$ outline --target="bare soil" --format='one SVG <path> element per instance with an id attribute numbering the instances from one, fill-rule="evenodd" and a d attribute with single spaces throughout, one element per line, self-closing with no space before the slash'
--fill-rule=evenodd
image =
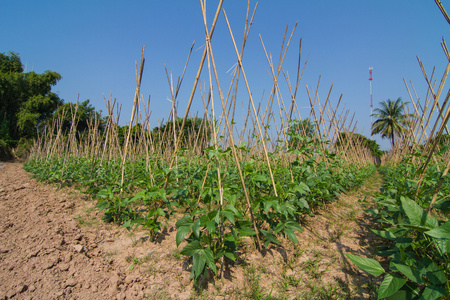
<path id="1" fill-rule="evenodd" d="M 305 230 L 297 234 L 299 245 L 294 245 L 287 240 L 282 240 L 280 246 L 271 246 L 262 253 L 258 252 L 252 242 L 248 241 L 243 249 L 237 262 L 226 261 L 225 268 L 222 278 L 211 276 L 203 279 L 200 285 L 194 286 L 190 278 L 190 261 L 180 254 L 183 244 L 177 249 L 175 241 L 175 220 L 171 220 L 154 240 L 148 238 L 148 232 L 140 230 L 130 231 L 119 226 L 103 222 L 94 202 L 73 188 L 62 188 L 37 182 L 17 163 L 2 163 L 0 170 L 0 299 L 346 299 L 369 299 L 374 297 L 375 279 L 360 271 L 346 259 L 344 252 L 373 258 L 375 237 L 368 229 L 372 221 L 362 210 L 371 206 L 370 195 L 378 189 L 381 183 L 380 176 L 374 175 L 362 188 L 342 196 L 339 201 L 327 204 L 316 211 L 314 217 L 306 216 L 302 225 Z M 367 202 L 358 201 L 367 195 Z"/>

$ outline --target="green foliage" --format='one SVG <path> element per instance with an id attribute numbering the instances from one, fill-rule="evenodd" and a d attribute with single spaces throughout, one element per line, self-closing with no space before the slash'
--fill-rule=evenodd
<path id="1" fill-rule="evenodd" d="M 330 201 L 335 201 L 340 193 L 362 183 L 375 170 L 375 166 L 346 165 L 333 153 L 323 150 L 310 137 L 301 137 L 302 147 L 289 150 L 293 159 L 287 164 L 284 157 L 271 153 L 272 168 L 278 192 L 275 196 L 268 166 L 256 155 L 250 155 L 245 144 L 234 147 L 238 155 L 249 156 L 248 160 L 239 162 L 248 195 L 251 200 L 248 206 L 231 147 L 225 149 L 213 147 L 205 148 L 203 156 L 194 156 L 190 150 L 179 151 L 176 166 L 170 171 L 166 161 L 162 161 L 158 155 L 147 157 L 134 157 L 125 163 L 124 187 L 117 185 L 121 171 L 121 159 L 116 159 L 100 162 L 89 157 L 70 155 L 66 159 L 54 157 L 46 158 L 33 158 L 23 166 L 39 179 L 67 185 L 74 185 L 98 201 L 98 208 L 104 213 L 105 219 L 128 228 L 139 225 L 148 230 L 153 238 L 163 229 L 164 222 L 176 212 L 182 215 L 176 223 L 177 229 L 176 240 L 177 246 L 183 247 L 180 253 L 190 258 L 192 265 L 191 277 L 197 283 L 202 275 L 207 277 L 219 272 L 218 264 L 222 261 L 235 261 L 238 257 L 245 236 L 256 240 L 256 229 L 263 248 L 269 249 L 275 245 L 282 245 L 285 240 L 297 244 L 297 233 L 303 230 L 299 223 L 305 214 L 311 214 L 314 209 Z M 170 180 L 164 189 L 166 177 L 170 172 Z M 219 174 L 216 168 L 220 169 L 221 190 L 219 186 Z M 254 222 L 250 215 L 250 209 L 254 217 Z M 141 130 L 138 125 L 134 130 Z"/>
<path id="2" fill-rule="evenodd" d="M 18 54 L 11 51 L 9 51 L 7 56 L 3 53 L 0 53 L 0 73 L 22 73 L 23 71 L 22 63 Z"/>
<path id="3" fill-rule="evenodd" d="M 119 125 L 118 127 L 118 131 L 119 145 L 122 146 L 124 145 L 125 139 L 127 135 L 129 130 L 129 126 L 128 125 L 122 126 Z M 141 134 L 142 130 L 142 125 L 138 123 L 138 124 L 135 125 L 131 127 L 130 136 L 133 137 L 137 137 Z"/>
<path id="4" fill-rule="evenodd" d="M 348 145 L 353 147 L 359 145 L 370 150 L 371 154 L 374 156 L 380 156 L 384 153 L 380 149 L 380 145 L 374 140 L 369 139 L 361 134 L 348 132 L 340 132 L 339 137 L 336 141 L 335 145 L 339 147 L 345 147 Z"/>
<path id="5" fill-rule="evenodd" d="M 177 228 L 176 242 L 178 247 L 186 238 L 188 244 L 181 250 L 181 254 L 192 257 L 193 266 L 191 272 L 191 278 L 197 282 L 201 275 L 207 276 L 207 271 L 208 267 L 215 275 L 217 272 L 216 262 L 221 258 L 225 256 L 233 261 L 238 257 L 235 253 L 240 243 L 240 237 L 255 233 L 250 227 L 251 223 L 242 221 L 243 215 L 231 204 L 224 209 L 220 209 L 210 211 L 204 210 L 197 211 L 191 215 L 187 215 L 180 219 L 176 224 Z"/>
<path id="6" fill-rule="evenodd" d="M 96 196 L 100 199 L 97 206 L 100 211 L 104 211 L 105 215 L 104 219 L 108 222 L 122 223 L 124 222 L 137 220 L 138 214 L 132 210 L 130 206 L 134 202 L 134 198 L 120 196 L 120 187 L 107 186 L 107 187 L 99 191 Z"/>
<path id="7" fill-rule="evenodd" d="M 75 131 L 80 132 L 86 131 L 89 127 L 89 122 L 94 122 L 94 120 L 98 120 L 98 125 L 96 129 L 101 131 L 105 128 L 106 120 L 102 118 L 99 112 L 95 111 L 95 109 L 90 103 L 89 105 L 90 100 L 86 100 L 80 103 L 79 103 L 77 108 L 76 103 L 66 103 L 59 106 L 56 110 L 53 115 L 52 121 L 58 120 L 62 118 L 63 122 L 61 128 L 64 132 L 68 132 L 72 126 L 73 114 L 75 114 Z M 94 124 L 91 124 L 91 126 L 94 130 Z"/>
<path id="8" fill-rule="evenodd" d="M 436 143 L 438 147 L 438 149 L 444 149 L 444 147 L 450 147 L 450 135 L 446 134 L 443 134 L 438 137 L 439 138 L 433 137 L 432 141 L 431 139 L 431 144 L 435 144 Z M 437 141 L 435 140 L 438 139 Z"/>
<path id="9" fill-rule="evenodd" d="M 405 126 L 409 123 L 408 119 L 412 116 L 411 115 L 405 114 L 403 105 L 407 103 L 402 103 L 401 97 L 395 101 L 389 100 L 380 102 L 381 108 L 376 108 L 374 111 L 375 113 L 371 115 L 377 118 L 372 127 L 372 135 L 377 134 L 381 134 L 381 138 L 389 138 L 393 146 L 395 145 L 395 135 L 400 134 L 405 131 Z"/>
<path id="10" fill-rule="evenodd" d="M 385 271 L 378 261 L 377 261 L 373 259 L 360 257 L 355 255 L 347 254 L 346 255 L 348 259 L 349 259 L 356 265 L 360 268 L 374 276 L 379 276 L 385 273 Z"/>
<path id="11" fill-rule="evenodd" d="M 198 136 L 198 140 L 197 144 L 201 149 L 206 147 L 208 143 L 211 138 L 212 129 L 209 127 L 213 125 L 209 121 L 201 118 L 195 117 L 191 118 L 187 118 L 185 124 L 181 137 L 181 148 L 187 148 L 192 147 Z M 174 148 L 174 122 L 170 119 L 166 124 L 153 128 L 153 135 L 156 141 L 161 141 L 162 150 L 164 151 L 165 148 Z M 181 129 L 183 118 L 177 118 L 175 121 L 175 132 L 178 139 L 180 129 Z"/>
<path id="12" fill-rule="evenodd" d="M 296 120 L 290 120 L 290 126 L 287 133 L 289 137 L 288 145 L 289 149 L 300 149 L 303 144 L 303 138 L 307 137 L 310 138 L 314 137 L 315 131 L 317 126 L 308 118 L 300 121 Z"/>
<path id="13" fill-rule="evenodd" d="M 9 147 L 7 142 L 5 140 L 1 139 L 0 140 L 0 161 L 3 161 L 8 160 L 12 158 L 12 155 L 10 151 L 10 147 Z"/>
<path id="14" fill-rule="evenodd" d="M 57 95 L 51 92 L 51 87 L 55 85 L 61 79 L 61 75 L 52 71 L 46 71 L 40 75 L 33 72 L 23 73 L 22 65 L 18 54 L 11 52 L 7 55 L 0 53 L 0 116 L 2 116 L 1 130 L 3 139 L 7 142 L 6 140 L 17 141 L 21 138 L 31 138 L 36 136 L 37 129 L 39 125 L 50 117 L 55 110 L 62 102 Z"/>
<path id="15" fill-rule="evenodd" d="M 372 259 L 348 255 L 346 256 L 360 268 L 375 276 L 380 276 L 384 274 L 384 278 L 378 290 L 378 299 L 386 298 L 393 299 L 437 299 L 450 297 L 450 223 L 448 219 L 448 196 L 450 187 L 448 177 L 438 193 L 439 197 L 438 204 L 434 206 L 436 213 L 433 217 L 428 212 L 432 196 L 435 191 L 434 187 L 443 174 L 436 171 L 436 165 L 429 167 L 424 178 L 421 189 L 417 192 L 416 168 L 411 158 L 422 159 L 420 152 L 416 153 L 404 159 L 400 165 L 393 167 L 387 166 L 382 168 L 385 178 L 385 184 L 377 198 L 377 208 L 369 211 L 385 228 L 372 231 L 385 239 L 385 244 L 376 254 L 384 257 L 389 263 L 388 270 L 384 270 L 377 262 Z"/>

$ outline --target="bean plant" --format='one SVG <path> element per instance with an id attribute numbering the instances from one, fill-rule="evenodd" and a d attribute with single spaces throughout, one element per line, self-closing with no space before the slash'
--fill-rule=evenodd
<path id="1" fill-rule="evenodd" d="M 286 238 L 297 245 L 297 234 L 302 231 L 302 215 L 313 215 L 316 208 L 330 201 L 336 201 L 340 193 L 360 184 L 376 169 L 373 165 L 346 164 L 341 156 L 328 150 L 312 139 L 298 136 L 299 147 L 285 151 L 278 149 L 269 155 L 277 191 L 275 195 L 268 165 L 256 153 L 251 154 L 245 143 L 231 148 L 210 147 L 203 150 L 204 156 L 193 155 L 187 148 L 178 151 L 177 164 L 170 170 L 167 163 L 155 157 L 135 157 L 126 161 L 124 185 L 118 185 L 121 166 L 121 160 L 95 161 L 87 157 L 69 156 L 64 159 L 56 157 L 30 159 L 23 167 L 40 180 L 74 186 L 98 202 L 97 206 L 104 214 L 104 221 L 117 223 L 129 229 L 140 226 L 149 231 L 151 238 L 157 234 L 176 212 L 183 214 L 175 223 L 177 229 L 176 244 L 183 247 L 181 253 L 189 258 L 192 264 L 191 277 L 196 283 L 202 276 L 219 273 L 224 263 L 236 261 L 240 248 L 249 237 L 256 244 L 260 241 L 262 247 L 269 249 L 273 244 L 281 246 L 281 238 Z M 248 159 L 239 162 L 246 190 L 251 201 L 248 207 L 238 167 L 234 159 L 232 149 Z"/>
<path id="2" fill-rule="evenodd" d="M 450 184 L 450 177 L 445 176 L 443 186 L 438 192 L 438 201 L 430 211 L 430 202 L 434 193 L 436 184 L 442 176 L 438 163 L 427 168 L 421 187 L 417 191 L 418 183 L 417 175 L 421 170 L 416 164 L 425 161 L 418 149 L 414 154 L 405 157 L 401 163 L 395 166 L 386 166 L 381 169 L 385 179 L 385 183 L 376 199 L 376 208 L 368 210 L 378 221 L 381 227 L 371 229 L 385 241 L 382 247 L 376 252 L 388 266 L 386 270 L 377 260 L 347 254 L 347 257 L 359 267 L 376 277 L 385 276 L 378 288 L 378 299 L 437 299 L 450 297 L 450 222 L 448 218 L 450 210 L 449 188 Z"/>

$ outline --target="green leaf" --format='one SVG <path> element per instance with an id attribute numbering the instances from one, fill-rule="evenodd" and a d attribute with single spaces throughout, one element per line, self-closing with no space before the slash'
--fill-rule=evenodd
<path id="1" fill-rule="evenodd" d="M 410 280 L 417 283 L 422 284 L 424 283 L 422 277 L 421 273 L 416 269 L 412 269 L 411 267 L 404 264 L 402 264 L 392 263 L 392 267 L 393 266 Z"/>
<path id="2" fill-rule="evenodd" d="M 396 292 L 406 283 L 406 279 L 399 275 L 394 273 L 392 274 L 388 273 L 385 277 L 380 286 L 378 290 L 378 299 L 380 299 L 388 297 L 392 295 Z"/>
<path id="3" fill-rule="evenodd" d="M 240 212 L 231 204 L 228 204 L 225 209 L 225 211 L 229 211 L 233 213 L 236 216 L 241 216 Z"/>
<path id="4" fill-rule="evenodd" d="M 196 253 L 194 254 L 193 255 L 193 264 L 191 272 L 191 278 L 194 278 L 196 281 L 202 273 L 204 269 L 206 263 L 206 259 L 205 255 L 201 255 L 200 253 Z"/>
<path id="5" fill-rule="evenodd" d="M 300 208 L 304 209 L 308 209 L 310 208 L 308 203 L 304 198 L 300 198 L 298 201 L 298 204 Z"/>
<path id="6" fill-rule="evenodd" d="M 416 299 L 420 292 L 420 288 L 414 283 L 410 282 L 406 282 L 399 290 L 390 296 L 389 296 L 384 299 L 389 300 L 411 300 Z"/>
<path id="7" fill-rule="evenodd" d="M 160 216 L 164 216 L 165 214 L 164 210 L 162 208 L 158 208 L 156 211 L 156 214 Z"/>
<path id="8" fill-rule="evenodd" d="M 405 235 L 408 231 L 407 229 L 403 228 L 393 227 L 389 227 L 391 228 L 387 228 L 386 231 L 388 231 L 395 235 L 397 237 L 401 237 Z"/>
<path id="9" fill-rule="evenodd" d="M 191 232 L 191 228 L 188 226 L 182 226 L 178 228 L 176 235 L 176 242 L 177 248 L 181 242 L 183 242 L 187 234 Z"/>
<path id="10" fill-rule="evenodd" d="M 205 225 L 209 233 L 213 233 L 216 229 L 216 222 L 214 220 L 210 220 L 206 222 Z"/>
<path id="11" fill-rule="evenodd" d="M 129 228 L 133 226 L 133 221 L 129 219 L 127 220 L 123 223 L 122 228 Z"/>
<path id="12" fill-rule="evenodd" d="M 442 255 L 447 254 L 445 253 L 450 253 L 450 239 L 434 239 L 434 242 L 438 250 L 441 254 Z"/>
<path id="13" fill-rule="evenodd" d="M 266 231 L 261 229 L 260 231 L 264 236 L 264 244 L 265 248 L 268 248 L 268 246 L 270 243 L 279 244 L 279 242 L 278 240 L 272 232 L 273 231 Z"/>
<path id="14" fill-rule="evenodd" d="M 427 286 L 419 299 L 422 300 L 431 300 L 438 299 L 446 295 L 447 292 L 445 288 L 431 285 Z"/>
<path id="15" fill-rule="evenodd" d="M 264 211 L 267 215 L 269 212 L 270 208 L 273 208 L 271 207 L 277 204 L 275 203 L 277 202 L 273 201 L 267 200 L 269 201 L 266 201 L 263 203 L 264 207 Z"/>
<path id="16" fill-rule="evenodd" d="M 306 195 L 309 191 L 310 193 L 310 189 L 306 183 L 302 182 L 301 181 L 298 185 L 294 186 L 292 190 L 295 192 L 299 192 L 302 195 Z"/>
<path id="17" fill-rule="evenodd" d="M 395 248 L 400 249 L 406 249 L 411 246 L 412 242 L 413 242 L 412 238 L 403 237 L 399 237 L 401 238 L 398 238 L 395 244 Z"/>
<path id="18" fill-rule="evenodd" d="M 303 229 L 297 222 L 293 221 L 289 221 L 285 223 L 285 227 L 288 228 L 299 231 L 303 231 Z"/>
<path id="19" fill-rule="evenodd" d="M 195 240 L 184 247 L 180 252 L 182 255 L 191 256 L 192 256 L 199 251 L 203 250 L 203 248 L 200 243 L 199 241 Z"/>
<path id="20" fill-rule="evenodd" d="M 395 240 L 397 238 L 392 232 L 388 231 L 383 231 L 379 230 L 371 229 L 371 231 L 380 236 L 386 239 L 391 240 Z"/>
<path id="21" fill-rule="evenodd" d="M 220 223 L 220 209 L 218 210 L 212 211 L 209 213 L 208 214 L 208 218 L 218 224 Z"/>
<path id="22" fill-rule="evenodd" d="M 223 211 L 222 213 L 234 226 L 235 222 L 234 213 L 229 211 Z"/>
<path id="23" fill-rule="evenodd" d="M 297 245 L 298 244 L 296 236 L 293 230 L 289 228 L 285 228 L 283 232 L 284 232 L 285 236 L 286 234 L 290 240 Z"/>
<path id="24" fill-rule="evenodd" d="M 402 207 L 405 213 L 409 219 L 411 225 L 417 225 L 419 226 L 425 223 L 426 216 L 426 212 L 416 203 L 412 200 L 408 198 L 406 198 L 402 196 L 400 199 L 402 204 Z"/>
<path id="25" fill-rule="evenodd" d="M 246 236 L 252 236 L 256 234 L 256 232 L 252 229 L 248 227 L 243 227 L 238 229 L 237 228 L 237 232 L 240 234 L 238 235 L 243 237 Z"/>
<path id="26" fill-rule="evenodd" d="M 351 261 L 357 266 L 361 269 L 367 272 L 376 277 L 380 276 L 381 274 L 385 273 L 385 271 L 378 261 L 374 260 L 375 259 L 366 258 L 350 254 L 345 254 L 350 261 Z"/>
<path id="27" fill-rule="evenodd" d="M 225 252 L 225 256 L 234 261 L 236 260 L 237 256 L 232 252 Z"/>
<path id="28" fill-rule="evenodd" d="M 198 239 L 200 236 L 200 219 L 197 219 L 192 225 L 191 227 L 194 234 Z"/>
<path id="29" fill-rule="evenodd" d="M 108 208 L 110 205 L 109 201 L 105 200 L 103 201 L 102 201 L 97 204 L 97 208 L 98 208 L 100 212 Z"/>
<path id="30" fill-rule="evenodd" d="M 253 180 L 257 182 L 261 182 L 263 183 L 268 182 L 268 178 L 265 176 L 261 174 L 257 174 L 253 176 Z"/>
<path id="31" fill-rule="evenodd" d="M 212 252 L 211 248 L 207 247 L 208 248 L 204 248 L 203 253 L 203 254 L 206 258 L 206 262 L 212 271 L 216 274 L 217 274 L 217 271 L 215 263 L 213 251 Z"/>
<path id="32" fill-rule="evenodd" d="M 417 203 L 410 199 L 405 197 L 400 198 L 402 205 L 402 207 L 410 222 L 412 226 L 417 226 L 421 227 L 424 226 L 431 229 L 437 226 L 437 220 L 431 217 L 428 217 L 427 212 L 421 207 Z"/>
<path id="33" fill-rule="evenodd" d="M 438 239 L 450 239 L 450 221 L 448 221 L 440 226 L 425 232 L 428 235 Z"/>
<path id="34" fill-rule="evenodd" d="M 203 271 L 206 263 L 214 273 L 218 273 L 215 265 L 214 256 L 212 250 L 208 247 L 204 249 L 198 241 L 194 241 L 187 245 L 180 253 L 184 255 L 191 256 L 193 257 L 193 265 L 191 273 L 191 278 L 195 278 L 197 280 Z"/>
<path id="35" fill-rule="evenodd" d="M 427 257 L 418 262 L 420 263 L 418 265 L 418 270 L 420 270 L 421 274 L 425 276 L 429 279 L 432 284 L 437 285 L 441 285 L 446 283 L 447 281 L 446 275 L 442 269 L 438 267 L 438 265 L 433 261 L 429 258 Z"/>
<path id="36" fill-rule="evenodd" d="M 404 228 L 415 230 L 419 232 L 423 233 L 429 230 L 430 228 L 429 226 L 425 226 L 413 225 L 406 223 L 399 223 L 398 225 Z"/>
<path id="37" fill-rule="evenodd" d="M 398 205 L 396 200 L 395 199 L 387 198 L 383 200 L 377 202 L 377 204 L 382 205 L 386 207 L 392 211 L 397 211 L 398 209 Z"/>
<path id="38" fill-rule="evenodd" d="M 183 217 L 177 221 L 175 225 L 177 226 L 175 227 L 182 227 L 180 226 L 190 225 L 192 224 L 192 220 L 191 216 L 187 215 Z"/>

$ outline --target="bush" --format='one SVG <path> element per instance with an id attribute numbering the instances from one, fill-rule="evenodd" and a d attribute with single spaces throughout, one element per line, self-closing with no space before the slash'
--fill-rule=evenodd
<path id="1" fill-rule="evenodd" d="M 5 140 L 1 139 L 0 140 L 0 160 L 2 161 L 11 160 L 13 157 L 11 153 L 10 148 Z"/>
<path id="2" fill-rule="evenodd" d="M 30 153 L 31 148 L 33 145 L 33 139 L 29 138 L 21 138 L 18 143 L 16 147 L 11 151 L 15 159 L 17 159 L 21 161 L 23 161 L 27 159 Z"/>

